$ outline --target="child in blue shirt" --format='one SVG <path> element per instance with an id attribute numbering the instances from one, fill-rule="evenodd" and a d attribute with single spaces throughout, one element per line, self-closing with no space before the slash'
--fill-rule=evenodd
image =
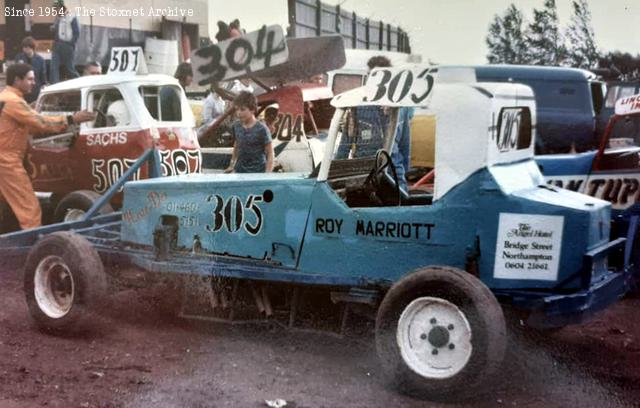
<path id="1" fill-rule="evenodd" d="M 234 100 L 233 104 L 239 121 L 235 122 L 232 128 L 232 132 L 234 139 L 233 151 L 230 166 L 224 171 L 227 173 L 233 172 L 242 173 L 271 172 L 273 169 L 274 153 L 271 135 L 267 127 L 261 122 L 256 119 L 257 103 L 256 97 L 252 94 L 248 92 L 241 92 Z"/>

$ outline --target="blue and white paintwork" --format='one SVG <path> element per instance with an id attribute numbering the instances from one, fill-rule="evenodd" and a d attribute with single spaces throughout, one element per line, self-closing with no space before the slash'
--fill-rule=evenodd
<path id="1" fill-rule="evenodd" d="M 640 94 L 617 100 L 615 111 L 607 127 L 599 150 L 576 154 L 551 155 L 537 156 L 536 161 L 544 175 L 546 181 L 549 185 L 582 193 L 608 201 L 612 206 L 612 237 L 628 237 L 625 250 L 625 261 L 632 261 L 635 276 L 640 279 L 640 253 L 635 249 L 637 237 L 637 220 L 640 215 L 640 146 L 615 146 L 616 139 L 611 138 L 617 123 L 622 123 L 626 119 L 640 114 Z"/>
<path id="2" fill-rule="evenodd" d="M 146 269 L 265 280 L 384 289 L 417 268 L 439 265 L 475 270 L 481 280 L 501 299 L 541 314 L 539 325 L 560 325 L 578 321 L 610 304 L 626 291 L 627 274 L 608 270 L 607 252 L 619 243 L 609 243 L 610 205 L 604 201 L 546 185 L 533 157 L 535 118 L 535 104 L 530 87 L 511 84 L 438 84 L 424 101 L 437 118 L 436 184 L 431 204 L 359 208 L 350 208 L 333 188 L 330 169 L 344 108 L 371 103 L 375 83 L 334 98 L 336 113 L 329 133 L 325 158 L 317 175 L 296 174 L 202 175 L 170 177 L 126 183 L 120 240 L 131 247 L 152 248 L 163 226 L 172 225 L 177 230 L 169 261 L 147 258 L 138 263 Z M 385 96 L 375 102 L 393 109 L 412 103 Z M 425 95 L 425 85 L 413 95 Z M 389 146 L 395 135 L 389 134 L 385 145 Z"/>

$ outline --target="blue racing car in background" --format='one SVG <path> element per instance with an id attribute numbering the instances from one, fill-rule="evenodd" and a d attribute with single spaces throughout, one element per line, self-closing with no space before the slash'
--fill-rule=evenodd
<path id="1" fill-rule="evenodd" d="M 625 236 L 630 241 L 625 252 L 625 260 L 632 263 L 636 280 L 640 279 L 640 239 L 637 226 L 640 213 L 640 148 L 633 139 L 635 122 L 640 118 L 640 94 L 618 99 L 615 108 L 615 113 L 609 120 L 598 150 L 581 153 L 557 155 L 542 155 L 535 158 L 549 185 L 555 186 L 590 195 L 610 202 L 612 206 L 612 233 L 614 237 Z M 627 135 L 631 137 L 612 137 L 612 135 L 621 136 Z"/>

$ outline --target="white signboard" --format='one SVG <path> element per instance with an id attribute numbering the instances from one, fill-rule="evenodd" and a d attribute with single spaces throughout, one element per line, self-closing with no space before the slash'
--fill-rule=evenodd
<path id="1" fill-rule="evenodd" d="M 615 108 L 615 115 L 627 115 L 631 114 L 640 113 L 640 93 L 632 96 L 624 98 L 619 99 L 616 103 Z"/>
<path id="2" fill-rule="evenodd" d="M 206 85 L 213 82 L 225 81 L 239 77 L 251 72 L 255 72 L 284 63 L 288 60 L 288 50 L 283 30 L 279 25 L 264 26 L 259 30 L 247 34 L 243 36 L 226 40 L 213 45 L 201 48 L 195 51 L 192 57 L 192 63 L 194 74 L 194 81 L 199 85 Z"/>
<path id="3" fill-rule="evenodd" d="M 398 68 L 382 68 L 374 69 L 369 75 L 366 82 L 364 92 L 363 104 L 391 106 L 427 106 L 430 99 L 435 81 L 435 74 L 438 70 L 434 67 L 420 67 L 418 68 L 406 68 L 402 69 Z"/>
<path id="4" fill-rule="evenodd" d="M 141 47 L 112 47 L 110 60 L 108 70 L 108 74 L 147 74 L 147 68 L 143 52 Z"/>
<path id="5" fill-rule="evenodd" d="M 551 216 L 528 214 L 501 213 L 499 221 L 494 269 L 494 277 L 500 279 L 518 279 L 552 281 L 557 281 L 564 220 L 563 216 Z"/>

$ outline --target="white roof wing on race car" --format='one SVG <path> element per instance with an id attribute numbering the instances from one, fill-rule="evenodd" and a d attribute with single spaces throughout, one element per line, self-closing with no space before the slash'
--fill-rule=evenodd
<path id="1" fill-rule="evenodd" d="M 257 72 L 287 62 L 289 55 L 287 44 L 282 27 L 278 25 L 272 25 L 244 35 L 240 37 L 232 38 L 212 45 L 197 49 L 192 56 L 192 64 L 195 83 L 202 86 L 213 82 L 226 81 L 239 78 L 253 72 Z"/>
<path id="2" fill-rule="evenodd" d="M 357 88 L 334 97 L 331 103 L 336 108 L 371 105 L 393 107 L 425 107 L 429 104 L 436 79 L 435 78 L 434 67 L 422 67 L 390 68 L 378 68 L 372 71 L 368 77 L 367 82 L 363 87 Z"/>
<path id="3" fill-rule="evenodd" d="M 628 115 L 633 114 L 640 113 L 640 93 L 632 96 L 620 99 L 616 102 L 615 107 L 615 115 Z"/>
<path id="4" fill-rule="evenodd" d="M 519 84 L 499 83 L 465 84 L 445 84 L 439 83 L 434 87 L 433 96 L 427 113 L 436 114 L 435 187 L 434 199 L 438 199 L 451 189 L 482 168 L 487 167 L 491 169 L 502 164 L 517 162 L 532 158 L 534 150 L 536 111 L 533 91 L 527 86 Z M 542 177 L 536 166 L 527 173 L 529 184 L 542 183 Z M 522 172 L 513 172 L 502 179 L 523 177 Z M 522 185 L 525 181 L 502 180 L 501 187 L 506 183 Z"/>

